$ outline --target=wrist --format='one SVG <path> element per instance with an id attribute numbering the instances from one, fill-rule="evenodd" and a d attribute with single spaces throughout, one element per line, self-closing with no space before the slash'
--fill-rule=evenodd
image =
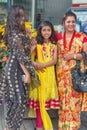
<path id="1" fill-rule="evenodd" d="M 41 65 L 43 66 L 41 67 L 45 68 L 46 67 L 46 63 L 45 63 Z"/>
<path id="2" fill-rule="evenodd" d="M 76 54 L 75 55 L 74 53 L 73 58 L 75 61 L 77 57 L 76 58 Z"/>
<path id="3" fill-rule="evenodd" d="M 27 76 L 31 74 L 29 72 L 25 72 L 26 77 Z"/>

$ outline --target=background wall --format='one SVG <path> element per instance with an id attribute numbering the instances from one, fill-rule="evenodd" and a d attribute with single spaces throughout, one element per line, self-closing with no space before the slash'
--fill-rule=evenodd
<path id="1" fill-rule="evenodd" d="M 72 0 L 47 0 L 47 3 L 46 1 L 45 6 L 46 6 L 43 14 L 44 15 L 43 19 L 47 19 L 54 23 L 56 25 L 57 23 L 57 25 L 61 23 L 62 18 L 64 14 L 67 10 L 68 9 L 70 8 L 72 4 Z"/>
<path id="2" fill-rule="evenodd" d="M 17 4 L 21 4 L 25 7 L 28 20 L 31 21 L 32 19 L 32 8 L 35 8 L 35 12 L 34 21 L 33 21 L 35 25 L 36 28 L 40 22 L 40 21 L 47 20 L 51 21 L 54 25 L 57 25 L 61 23 L 61 20 L 64 14 L 67 10 L 68 9 L 70 8 L 72 4 L 72 0 L 14 0 L 14 2 L 12 3 Z M 35 7 L 32 7 L 32 2 L 34 1 L 35 3 Z"/>

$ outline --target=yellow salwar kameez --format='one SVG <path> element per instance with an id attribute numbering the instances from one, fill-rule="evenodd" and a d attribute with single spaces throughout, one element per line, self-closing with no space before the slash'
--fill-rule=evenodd
<path id="1" fill-rule="evenodd" d="M 53 128 L 51 120 L 46 110 L 51 109 L 51 108 L 54 109 L 59 109 L 59 104 L 58 91 L 56 82 L 55 71 L 55 66 L 49 66 L 51 67 L 46 67 L 43 72 L 39 71 L 37 71 L 37 73 L 41 82 L 41 85 L 37 88 L 33 89 L 33 91 L 30 87 L 29 94 L 29 101 L 27 106 L 32 109 L 33 108 L 35 110 L 40 108 L 41 115 L 44 127 L 45 130 L 53 130 Z M 44 43 L 43 45 L 37 44 L 37 50 L 36 61 L 41 63 L 45 63 L 51 61 L 53 57 L 55 46 L 56 45 L 52 44 L 49 42 L 48 44 Z"/>
<path id="2" fill-rule="evenodd" d="M 56 69 L 57 74 L 57 78 L 58 90 L 60 102 L 59 116 L 58 125 L 58 130 L 78 130 L 78 129 L 80 126 L 80 112 L 83 111 L 87 111 L 87 93 L 76 92 L 73 88 L 72 84 L 71 69 L 73 69 L 76 63 L 76 61 L 75 60 L 71 60 L 67 61 L 64 59 L 63 55 L 69 53 L 76 53 L 81 52 L 84 43 L 87 42 L 87 38 L 85 34 L 76 32 L 72 43 L 71 49 L 69 51 L 69 43 L 70 39 L 67 39 L 66 44 L 66 49 L 64 49 L 63 37 L 62 34 L 59 34 L 58 39 L 58 61 Z M 83 62 L 82 60 L 81 66 L 82 70 L 84 69 Z"/>

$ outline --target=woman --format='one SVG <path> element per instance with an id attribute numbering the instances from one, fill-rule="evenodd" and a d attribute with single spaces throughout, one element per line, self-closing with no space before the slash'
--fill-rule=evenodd
<path id="1" fill-rule="evenodd" d="M 78 129 L 80 126 L 80 112 L 82 111 L 86 111 L 87 109 L 87 93 L 76 92 L 73 88 L 72 82 L 71 71 L 74 67 L 76 63 L 76 60 L 81 60 L 82 62 L 82 66 L 81 64 L 82 69 L 84 69 L 83 64 L 83 60 L 82 56 L 79 52 L 83 51 L 87 52 L 87 38 L 85 34 L 80 32 L 76 32 L 75 30 L 76 24 L 76 15 L 72 12 L 70 11 L 66 13 L 63 18 L 63 25 L 65 30 L 64 32 L 57 35 L 58 45 L 58 56 L 57 71 L 56 69 L 57 75 L 57 80 L 58 88 L 60 103 L 59 117 L 58 130 L 78 130 Z"/>
<path id="2" fill-rule="evenodd" d="M 7 123 L 5 130 L 19 130 L 23 119 L 27 101 L 27 94 L 28 90 L 27 83 L 30 83 L 31 81 L 31 76 L 34 76 L 32 77 L 37 78 L 37 76 L 32 65 L 30 55 L 30 45 L 29 36 L 26 35 L 26 33 L 24 25 L 25 19 L 25 15 L 24 8 L 21 6 L 16 6 L 16 5 L 11 7 L 8 13 L 7 21 L 4 39 L 5 37 L 5 43 L 7 43 L 9 47 L 10 52 L 7 64 L 6 65 L 3 72 L 2 73 L 0 79 L 0 101 L 1 101 L 5 100 L 7 108 L 7 115 L 6 119 Z"/>

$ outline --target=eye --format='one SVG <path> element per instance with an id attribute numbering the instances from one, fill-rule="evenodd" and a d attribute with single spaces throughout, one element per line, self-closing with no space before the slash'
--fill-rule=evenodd
<path id="1" fill-rule="evenodd" d="M 51 30 L 52 29 L 48 29 L 49 33 Z"/>
<path id="2" fill-rule="evenodd" d="M 73 24 L 77 22 L 73 21 L 67 21 L 67 23 L 73 23 Z"/>
<path id="3" fill-rule="evenodd" d="M 72 23 L 77 23 L 74 21 L 72 21 Z"/>

